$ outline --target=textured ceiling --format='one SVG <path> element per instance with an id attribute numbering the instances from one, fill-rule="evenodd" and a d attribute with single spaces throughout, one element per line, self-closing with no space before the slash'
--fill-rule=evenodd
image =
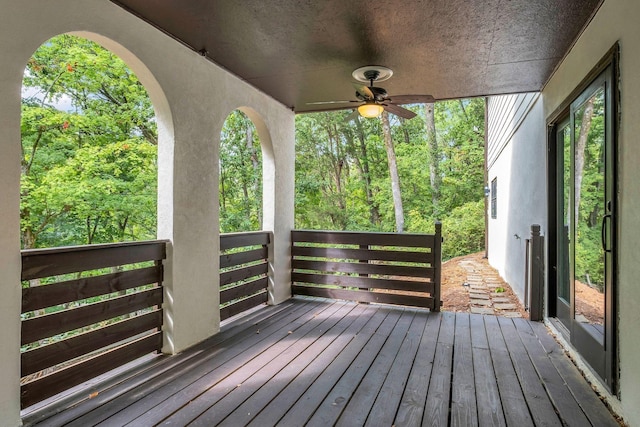
<path id="1" fill-rule="evenodd" d="M 367 65 L 383 65 L 395 71 L 392 78 L 380 84 L 392 95 L 410 94 L 433 95 L 437 100 L 540 90 L 597 8 L 603 0 L 379 0 L 363 1 L 339 0 L 112 0 L 117 4 L 156 26 L 196 51 L 205 50 L 207 57 L 297 112 L 346 107 L 346 104 L 308 105 L 313 102 L 355 99 L 351 73 L 356 68 Z"/>

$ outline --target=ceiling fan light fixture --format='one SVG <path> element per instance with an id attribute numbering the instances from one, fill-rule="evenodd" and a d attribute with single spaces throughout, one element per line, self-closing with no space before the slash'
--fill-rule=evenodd
<path id="1" fill-rule="evenodd" d="M 375 118 L 381 115 L 383 110 L 382 106 L 373 102 L 368 102 L 357 107 L 358 112 L 362 117 L 369 118 Z"/>

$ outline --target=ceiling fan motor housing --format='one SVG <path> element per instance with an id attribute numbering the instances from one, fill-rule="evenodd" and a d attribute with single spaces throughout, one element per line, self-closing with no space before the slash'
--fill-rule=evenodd
<path id="1" fill-rule="evenodd" d="M 380 75 L 380 74 L 379 70 L 366 70 L 364 73 L 365 78 L 371 82 L 371 85 L 373 85 L 373 81 L 377 80 Z"/>

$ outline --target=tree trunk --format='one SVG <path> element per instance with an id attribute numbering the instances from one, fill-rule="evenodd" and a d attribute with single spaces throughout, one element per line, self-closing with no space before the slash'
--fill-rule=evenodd
<path id="1" fill-rule="evenodd" d="M 258 155 L 254 145 L 253 126 L 251 122 L 247 123 L 246 136 L 246 144 L 251 160 L 254 173 L 253 176 L 253 186 L 252 190 L 255 198 L 261 201 L 261 194 L 259 194 L 260 186 L 259 187 L 260 179 L 259 175 L 260 171 L 260 164 L 258 160 Z M 258 223 L 261 227 L 262 224 L 262 207 L 261 203 L 256 205 Z"/>
<path id="2" fill-rule="evenodd" d="M 387 154 L 391 184 L 396 224 L 396 231 L 401 234 L 404 230 L 404 218 L 401 193 L 400 180 L 398 172 L 396 157 L 390 128 L 388 113 L 384 111 L 381 116 L 383 137 Z"/>
<path id="3" fill-rule="evenodd" d="M 226 210 L 226 199 L 225 180 L 225 176 L 224 169 L 222 165 L 220 165 L 220 206 L 221 210 L 220 215 L 221 217 Z"/>
<path id="4" fill-rule="evenodd" d="M 380 215 L 378 207 L 374 200 L 371 182 L 371 177 L 369 165 L 369 160 L 364 132 L 362 125 L 359 119 L 356 119 L 357 134 L 357 138 L 359 142 L 359 146 L 360 156 L 358 156 L 361 160 L 357 163 L 361 165 L 361 171 L 365 186 L 365 191 L 368 208 L 369 206 L 370 221 L 372 225 L 379 225 L 380 221 Z"/>
<path id="5" fill-rule="evenodd" d="M 343 192 L 343 184 L 342 179 L 343 169 L 346 165 L 344 158 L 344 154 L 340 143 L 340 139 L 336 129 L 334 129 L 334 124 L 328 121 L 326 128 L 330 146 L 331 146 L 330 155 L 333 171 L 334 183 L 335 183 L 337 199 L 340 210 L 343 214 L 346 212 L 346 201 Z"/>
<path id="6" fill-rule="evenodd" d="M 575 148 L 575 215 L 574 213 L 575 224 L 578 224 L 581 198 L 581 189 L 583 177 L 585 161 L 585 151 L 591 126 L 594 109 L 594 98 L 592 97 L 585 104 L 579 133 Z"/>
<path id="7" fill-rule="evenodd" d="M 434 103 L 425 103 L 426 127 L 426 137 L 429 150 L 429 161 L 430 183 L 432 191 L 432 196 L 433 212 L 437 218 L 439 214 L 439 205 L 441 180 L 439 166 L 440 157 L 439 148 L 437 143 L 435 123 Z"/>

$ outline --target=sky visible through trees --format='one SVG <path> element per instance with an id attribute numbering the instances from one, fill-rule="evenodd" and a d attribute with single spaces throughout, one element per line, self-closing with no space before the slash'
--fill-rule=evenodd
<path id="1" fill-rule="evenodd" d="M 44 43 L 30 59 L 25 70 L 22 110 L 21 234 L 23 248 L 155 239 L 157 192 L 157 132 L 153 108 L 143 85 L 117 56 L 88 40 L 63 34 Z M 483 159 L 484 155 L 484 99 L 471 99 L 407 106 L 419 115 L 410 121 L 388 114 L 381 118 L 344 120 L 351 110 L 297 115 L 296 120 L 296 165 L 295 228 L 315 229 L 433 232 L 434 221 L 443 221 L 445 258 L 482 250 L 484 243 Z M 220 161 L 220 230 L 224 232 L 258 230 L 262 228 L 262 163 L 259 137 L 252 122 L 238 110 L 228 117 L 221 134 Z"/>

